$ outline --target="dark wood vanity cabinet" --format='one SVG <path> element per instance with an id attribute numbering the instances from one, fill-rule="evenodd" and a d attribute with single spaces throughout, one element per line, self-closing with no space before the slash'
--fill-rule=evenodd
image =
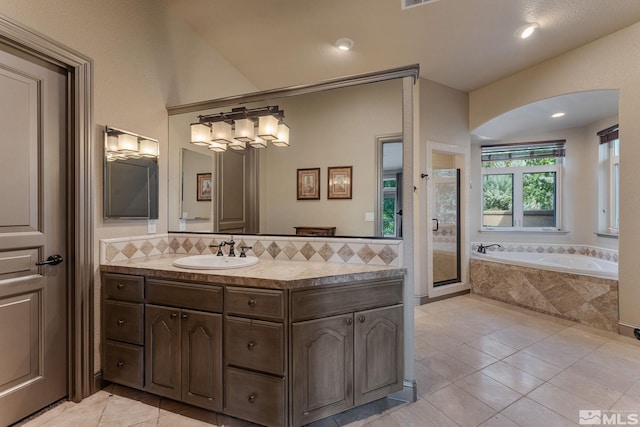
<path id="1" fill-rule="evenodd" d="M 342 286 L 333 288 L 305 290 L 292 293 L 292 313 L 295 320 L 292 324 L 292 409 L 293 425 L 300 426 L 377 399 L 402 389 L 403 371 L 403 326 L 402 281 L 385 281 L 374 283 Z M 323 317 L 323 310 L 326 314 L 341 313 L 333 316 Z"/>
<path id="2" fill-rule="evenodd" d="M 145 312 L 145 382 L 144 389 L 149 392 L 216 411 L 222 411 L 222 313 L 222 291 L 221 287 L 148 279 L 147 290 Z"/>
<path id="3" fill-rule="evenodd" d="M 193 283 L 103 272 L 103 373 L 104 379 L 267 426 L 300 426 L 402 390 L 403 366 L 403 327 L 402 278 L 373 280 L 337 285 L 282 290 Z"/>

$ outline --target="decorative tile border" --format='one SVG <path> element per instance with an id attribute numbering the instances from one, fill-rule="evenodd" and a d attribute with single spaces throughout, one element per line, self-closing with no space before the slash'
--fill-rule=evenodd
<path id="1" fill-rule="evenodd" d="M 252 246 L 245 253 L 264 259 L 289 260 L 303 261 L 396 266 L 402 266 L 402 240 L 388 240 L 349 238 L 335 238 L 280 236 L 235 236 L 237 252 L 241 246 Z M 229 235 L 195 234 L 168 234 L 166 235 L 140 236 L 128 238 L 105 239 L 100 241 L 100 262 L 104 264 L 142 258 L 155 255 L 168 254 L 192 254 L 215 253 L 217 249 L 208 247 L 229 239 Z M 228 247 L 222 250 L 227 253 Z"/>
<path id="2" fill-rule="evenodd" d="M 543 253 L 572 254 L 577 254 L 597 258 L 618 263 L 618 251 L 616 250 L 602 248 L 586 245 L 572 245 L 554 244 L 532 243 L 525 244 L 521 243 L 500 243 L 502 248 L 494 247 L 488 248 L 487 251 L 508 252 Z M 479 244 L 491 244 L 486 242 L 473 242 L 471 246 L 471 250 L 477 250 Z"/>

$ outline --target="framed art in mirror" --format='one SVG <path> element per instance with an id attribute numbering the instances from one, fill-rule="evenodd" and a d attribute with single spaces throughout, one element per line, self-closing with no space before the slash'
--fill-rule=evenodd
<path id="1" fill-rule="evenodd" d="M 297 169 L 297 200 L 320 200 L 320 168 L 309 168 L 307 169 Z"/>
<path id="2" fill-rule="evenodd" d="M 343 167 L 328 167 L 328 188 L 327 199 L 352 199 L 352 166 L 345 166 Z"/>

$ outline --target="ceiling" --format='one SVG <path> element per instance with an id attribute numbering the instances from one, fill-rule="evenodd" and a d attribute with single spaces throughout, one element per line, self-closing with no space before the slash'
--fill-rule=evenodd
<path id="1" fill-rule="evenodd" d="M 456 89 L 468 92 L 609 34 L 640 21 L 640 0 L 437 0 L 402 10 L 402 0 L 164 0 L 170 11 L 179 16 L 209 44 L 219 52 L 260 90 L 312 83 L 334 78 L 388 69 L 416 63 L 420 65 L 420 76 Z M 516 36 L 516 31 L 528 22 L 537 22 L 540 28 L 532 37 L 523 40 Z M 355 40 L 353 51 L 344 52 L 334 48 L 335 41 L 344 36 Z M 483 136 L 494 139 L 501 137 L 487 133 L 495 127 L 485 129 Z M 529 117 L 527 110 L 510 119 Z M 574 106 L 579 105 L 567 98 L 563 100 Z"/>

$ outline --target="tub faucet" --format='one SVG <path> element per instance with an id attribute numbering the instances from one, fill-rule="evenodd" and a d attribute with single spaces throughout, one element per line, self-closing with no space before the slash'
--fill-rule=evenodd
<path id="1" fill-rule="evenodd" d="M 486 245 L 480 244 L 477 249 L 478 254 L 479 253 L 486 254 L 486 249 L 491 247 L 496 246 L 500 248 L 502 248 L 503 247 L 499 244 L 494 244 Z"/>

